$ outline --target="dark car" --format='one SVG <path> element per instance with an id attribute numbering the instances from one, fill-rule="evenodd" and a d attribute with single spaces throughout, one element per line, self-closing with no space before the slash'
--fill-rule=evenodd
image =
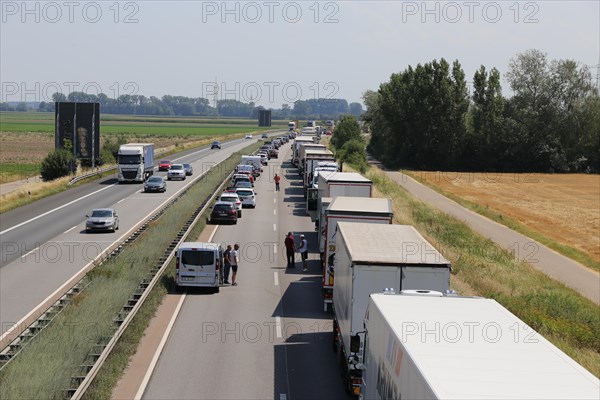
<path id="1" fill-rule="evenodd" d="M 173 163 L 169 160 L 161 160 L 159 164 L 159 171 L 168 171 L 170 168 L 172 164 Z"/>
<path id="2" fill-rule="evenodd" d="M 269 156 L 272 158 L 278 158 L 278 150 L 274 148 L 270 148 L 272 149 L 269 149 Z"/>
<path id="3" fill-rule="evenodd" d="M 210 216 L 210 223 L 225 222 L 229 222 L 233 224 L 237 224 L 238 215 L 238 211 L 236 205 L 231 202 L 221 201 L 217 201 L 213 207 Z"/>
<path id="4" fill-rule="evenodd" d="M 267 138 L 268 138 L 268 134 L 267 133 L 263 133 L 261 136 L 261 138 L 264 138 L 262 139 Z"/>
<path id="5" fill-rule="evenodd" d="M 144 192 L 165 192 L 166 190 L 166 182 L 162 176 L 154 175 L 156 176 L 151 176 L 144 184 Z"/>
<path id="6" fill-rule="evenodd" d="M 211 149 L 221 149 L 221 142 L 219 141 L 214 141 L 211 146 Z"/>
<path id="7" fill-rule="evenodd" d="M 185 163 L 183 164 L 186 176 L 191 176 L 193 173 L 193 168 L 190 163 Z"/>

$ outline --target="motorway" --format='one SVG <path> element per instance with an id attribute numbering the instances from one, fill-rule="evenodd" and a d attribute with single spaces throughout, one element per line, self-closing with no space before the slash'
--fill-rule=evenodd
<path id="1" fill-rule="evenodd" d="M 168 181 L 166 194 L 143 193 L 143 186 L 139 184 L 119 185 L 115 177 L 102 179 L 55 195 L 3 214 L 0 221 L 1 258 L 0 263 L 0 332 L 3 336 L 0 344 L 5 345 L 5 334 L 17 325 L 21 326 L 36 316 L 32 311 L 71 284 L 73 277 L 80 275 L 91 266 L 93 260 L 116 242 L 128 236 L 138 224 L 154 212 L 192 181 L 200 178 L 201 173 L 258 139 L 236 139 L 223 144 L 223 150 L 197 149 L 171 159 L 176 162 L 190 162 L 194 168 L 194 175 L 183 181 Z M 114 233 L 85 233 L 85 216 L 92 208 L 113 207 L 119 213 L 120 229 Z"/>
<path id="2" fill-rule="evenodd" d="M 217 292 L 193 288 L 177 296 L 182 303 L 174 325 L 154 370 L 149 371 L 151 376 L 142 397 L 148 399 L 275 399 L 280 400 L 301 398 L 346 399 L 336 355 L 332 350 L 332 315 L 323 311 L 320 266 L 314 225 L 305 214 L 301 179 L 289 162 L 290 148 L 289 143 L 280 149 L 281 159 L 271 160 L 256 183 L 257 205 L 255 209 L 245 209 L 237 225 L 220 225 L 211 241 L 226 244 L 239 243 L 241 260 L 238 273 L 238 286 L 225 285 Z M 287 231 L 293 231 L 296 237 L 303 232 L 310 243 L 309 272 L 301 272 L 299 260 L 296 268 L 287 270 L 283 240 Z M 280 191 L 276 193 L 272 179 L 276 171 L 283 177 Z M 114 398 L 132 398 L 138 390 L 137 386 L 130 394 L 121 392 Z M 126 374 L 122 381 L 131 380 Z M 155 352 L 154 348 L 143 352 Z"/>

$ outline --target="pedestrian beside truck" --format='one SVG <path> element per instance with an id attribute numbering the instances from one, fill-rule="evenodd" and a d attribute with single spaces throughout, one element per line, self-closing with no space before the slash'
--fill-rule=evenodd
<path id="1" fill-rule="evenodd" d="M 308 243 L 303 234 L 301 235 L 300 236 L 300 243 L 301 243 L 300 247 L 298 250 L 299 254 L 300 252 L 303 267 L 302 271 L 306 272 L 308 270 L 307 266 L 308 248 Z"/>
<path id="2" fill-rule="evenodd" d="M 295 266 L 295 253 L 296 249 L 295 242 L 292 232 L 288 232 L 284 242 L 286 250 L 287 262 L 287 268 L 294 268 Z"/>

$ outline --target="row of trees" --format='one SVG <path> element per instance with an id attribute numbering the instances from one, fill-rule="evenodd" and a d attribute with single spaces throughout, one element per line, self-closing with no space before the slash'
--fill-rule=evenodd
<path id="1" fill-rule="evenodd" d="M 256 106 L 253 102 L 247 103 L 232 99 L 218 100 L 216 110 L 207 98 L 195 98 L 165 95 L 161 99 L 153 96 L 148 97 L 141 95 L 121 95 L 116 99 L 109 98 L 106 94 L 102 93 L 98 95 L 81 92 L 73 92 L 66 95 L 56 92 L 52 97 L 53 102 L 40 102 L 37 111 L 54 112 L 54 102 L 59 101 L 82 102 L 99 102 L 103 113 L 116 114 L 149 115 L 194 116 L 216 116 L 246 118 L 257 118 L 259 111 L 266 109 L 261 106 Z M 300 100 L 296 101 L 292 106 L 284 103 L 280 109 L 272 109 L 272 119 L 336 119 L 343 114 L 351 114 L 359 117 L 363 111 L 361 103 L 349 103 L 344 99 L 318 98 L 320 99 Z M 0 111 L 29 111 L 27 106 L 24 102 L 13 106 L 7 103 L 0 103 Z"/>
<path id="2" fill-rule="evenodd" d="M 536 50 L 530 50 L 512 58 L 506 77 L 514 94 L 509 98 L 502 96 L 500 72 L 494 68 L 488 72 L 483 65 L 473 76 L 473 95 L 469 95 L 464 72 L 459 62 L 455 61 L 451 66 L 443 59 L 393 74 L 388 82 L 381 84 L 379 90 L 365 92 L 363 98 L 367 109 L 364 118 L 373 132 L 368 150 L 388 166 L 435 170 L 450 170 L 568 172 L 600 172 L 600 97 L 588 69 L 571 60 L 548 61 L 546 54 Z"/>

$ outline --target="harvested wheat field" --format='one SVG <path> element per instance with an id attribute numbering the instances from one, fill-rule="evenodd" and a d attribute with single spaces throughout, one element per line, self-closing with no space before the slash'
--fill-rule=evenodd
<path id="1" fill-rule="evenodd" d="M 409 175 L 422 182 L 487 209 L 503 217 L 508 217 L 551 239 L 574 248 L 588 255 L 596 262 L 600 262 L 600 176 L 584 174 L 535 174 L 489 173 L 423 172 L 411 171 Z"/>

